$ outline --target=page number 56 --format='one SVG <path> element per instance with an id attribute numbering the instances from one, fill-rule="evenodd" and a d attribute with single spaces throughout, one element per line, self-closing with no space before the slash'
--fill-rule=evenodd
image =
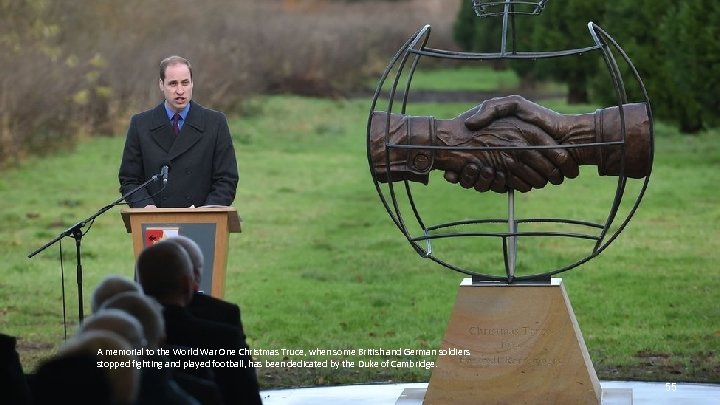
<path id="1" fill-rule="evenodd" d="M 677 388 L 676 383 L 666 383 L 665 385 L 666 391 L 673 391 L 673 392 L 677 390 Z"/>

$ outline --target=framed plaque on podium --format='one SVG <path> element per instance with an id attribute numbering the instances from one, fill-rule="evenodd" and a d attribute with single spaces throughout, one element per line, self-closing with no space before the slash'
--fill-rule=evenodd
<path id="1" fill-rule="evenodd" d="M 224 294 L 225 273 L 227 262 L 229 233 L 241 233 L 241 221 L 234 207 L 220 207 L 218 208 L 133 208 L 121 210 L 121 214 L 128 233 L 132 234 L 134 254 L 136 258 L 145 247 L 171 236 L 180 235 L 190 238 L 198 244 L 204 256 L 204 270 L 200 289 L 213 296 L 222 298 Z"/>

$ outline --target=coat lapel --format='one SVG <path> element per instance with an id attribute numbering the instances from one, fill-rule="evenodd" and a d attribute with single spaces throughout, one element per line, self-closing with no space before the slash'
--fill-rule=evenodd
<path id="1" fill-rule="evenodd" d="M 185 121 L 181 129 L 180 134 L 176 137 L 170 132 L 174 139 L 174 142 L 169 151 L 168 159 L 171 160 L 184 153 L 200 140 L 205 129 L 205 118 L 203 112 L 203 107 L 196 103 L 192 102 L 191 106 Z"/>
<path id="2" fill-rule="evenodd" d="M 160 103 L 152 112 L 152 120 L 150 129 L 152 138 L 165 152 L 170 152 L 176 137 L 172 132 L 163 103 Z"/>

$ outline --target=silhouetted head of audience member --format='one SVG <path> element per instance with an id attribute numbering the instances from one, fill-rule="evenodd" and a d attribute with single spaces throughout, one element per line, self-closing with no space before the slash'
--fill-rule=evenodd
<path id="1" fill-rule="evenodd" d="M 124 339 L 130 344 L 132 348 L 138 349 L 146 346 L 146 340 L 143 327 L 139 320 L 130 314 L 119 309 L 111 309 L 100 307 L 102 308 L 89 317 L 84 319 L 79 328 L 78 334 L 94 330 L 103 330 L 115 333 Z"/>
<path id="2" fill-rule="evenodd" d="M 95 354 L 79 353 L 74 353 L 62 356 L 54 357 L 44 362 L 38 367 L 32 380 L 33 404 L 38 405 L 46 405 L 63 403 L 83 405 L 112 405 L 114 400 L 112 388 L 109 378 L 104 370 L 97 367 Z"/>
<path id="3" fill-rule="evenodd" d="M 139 284 L 128 278 L 117 275 L 108 275 L 97 285 L 93 291 L 91 299 L 91 311 L 93 312 L 97 311 L 106 300 L 119 293 L 130 291 L 142 293 L 142 290 Z"/>
<path id="4" fill-rule="evenodd" d="M 86 399 L 97 396 L 98 400 L 84 403 L 123 405 L 133 404 L 136 399 L 139 387 L 140 370 L 131 363 L 137 358 L 132 353 L 132 348 L 123 338 L 113 332 L 102 330 L 93 330 L 77 334 L 63 344 L 58 351 L 57 355 L 38 369 L 33 389 L 34 394 L 41 397 L 40 403 L 82 403 Z M 105 403 L 106 393 L 105 386 L 109 387 L 110 401 Z M 60 388 L 57 383 L 64 380 L 65 384 Z"/>
<path id="5" fill-rule="evenodd" d="M 194 290 L 199 291 L 200 289 L 204 266 L 204 257 L 202 251 L 197 243 L 193 240 L 187 237 L 181 235 L 177 235 L 166 239 L 167 241 L 179 244 L 186 252 L 191 260 L 194 283 L 195 283 Z"/>
<path id="6" fill-rule="evenodd" d="M 164 240 L 145 248 L 139 256 L 136 265 L 137 277 L 145 294 L 153 297 L 163 305 L 174 305 L 185 306 L 191 301 L 194 290 L 194 281 L 192 271 L 192 265 L 189 257 L 184 248 L 175 243 Z"/>
<path id="7" fill-rule="evenodd" d="M 115 309 L 124 311 L 137 319 L 143 327 L 144 334 L 146 341 L 146 347 L 150 349 L 156 349 L 165 342 L 165 329 L 164 320 L 162 316 L 162 306 L 153 298 L 137 292 L 125 292 L 116 295 L 105 302 L 101 308 L 101 311 L 107 309 Z"/>

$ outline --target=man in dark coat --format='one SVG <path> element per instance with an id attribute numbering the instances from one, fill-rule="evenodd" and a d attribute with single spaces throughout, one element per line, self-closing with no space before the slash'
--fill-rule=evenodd
<path id="1" fill-rule="evenodd" d="M 179 235 L 168 238 L 167 240 L 178 244 L 185 250 L 191 261 L 193 273 L 194 285 L 194 293 L 191 301 L 187 308 L 193 315 L 199 318 L 227 324 L 239 328 L 245 339 L 243 324 L 242 326 L 240 307 L 236 304 L 225 301 L 212 296 L 200 290 L 204 268 L 204 257 L 201 249 L 197 243 L 191 239 L 182 235 Z"/>
<path id="2" fill-rule="evenodd" d="M 138 279 L 146 294 L 151 296 L 162 304 L 167 346 L 202 350 L 211 363 L 216 382 L 226 405 L 245 404 L 250 405 L 261 404 L 255 371 L 248 362 L 249 357 L 239 329 L 231 326 L 194 317 L 186 308 L 192 298 L 194 284 L 190 259 L 184 249 L 178 244 L 165 240 L 145 248 L 138 258 L 136 267 Z"/>
<path id="3" fill-rule="evenodd" d="M 193 87 L 192 68 L 188 60 L 178 56 L 171 56 L 161 61 L 159 86 L 164 95 L 165 101 L 154 108 L 133 116 L 130 123 L 119 172 L 120 192 L 125 195 L 152 177 L 161 173 L 164 165 L 168 167 L 166 181 L 161 177 L 126 198 L 129 205 L 134 208 L 150 207 L 177 208 L 210 205 L 230 206 L 234 200 L 238 178 L 236 158 L 226 118 L 223 113 L 208 109 L 191 100 Z"/>

